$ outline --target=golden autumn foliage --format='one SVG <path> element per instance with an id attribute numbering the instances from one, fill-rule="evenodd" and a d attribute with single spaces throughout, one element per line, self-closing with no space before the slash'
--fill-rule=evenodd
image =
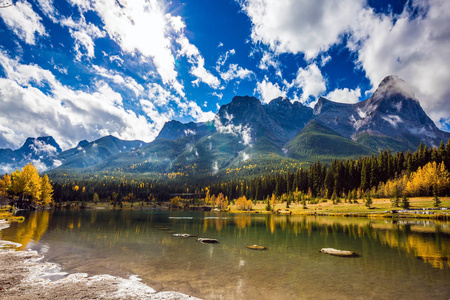
<path id="1" fill-rule="evenodd" d="M 225 197 L 224 197 L 223 193 L 221 193 L 217 196 L 216 201 L 216 205 L 218 209 L 222 210 L 226 210 L 228 206 L 228 199 Z"/>
<path id="2" fill-rule="evenodd" d="M 40 177 L 36 167 L 29 163 L 21 171 L 17 170 L 10 175 L 6 174 L 0 179 L 0 195 L 20 199 L 18 200 L 44 206 L 52 203 L 53 195 L 53 188 L 47 175 Z"/>
<path id="3" fill-rule="evenodd" d="M 244 196 L 240 197 L 236 200 L 236 206 L 237 210 L 251 210 L 253 206 L 253 202 L 249 199 L 248 201 L 247 199 L 244 194 Z"/>
<path id="4" fill-rule="evenodd" d="M 399 177 L 395 179 L 389 180 L 385 183 L 381 183 L 378 187 L 378 196 L 385 197 L 393 197 L 396 193 L 401 194 L 405 194 L 409 196 L 428 196 L 432 195 L 433 188 L 437 186 L 438 194 L 450 186 L 450 175 L 443 162 L 439 164 L 435 162 L 431 162 L 423 166 L 418 168 L 416 172 L 412 172 L 409 176 L 405 175 Z"/>

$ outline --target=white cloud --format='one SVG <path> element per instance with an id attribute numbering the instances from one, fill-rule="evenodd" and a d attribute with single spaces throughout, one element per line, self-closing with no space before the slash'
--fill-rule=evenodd
<path id="1" fill-rule="evenodd" d="M 17 148 L 29 136 L 35 136 L 51 135 L 60 143 L 62 148 L 74 147 L 81 139 L 96 139 L 106 134 L 110 134 L 123 139 L 141 139 L 149 142 L 157 133 L 153 125 L 149 123 L 145 117 L 137 115 L 132 111 L 124 108 L 121 95 L 114 91 L 110 86 L 103 82 L 98 82 L 88 91 L 74 90 L 60 83 L 51 72 L 34 65 L 24 65 L 9 57 L 4 53 L 0 51 L 0 65 L 4 69 L 6 78 L 0 78 L 0 124 L 3 124 L 0 128 L 0 148 L 7 147 Z M 33 85 L 40 85 L 46 82 L 50 91 L 45 94 Z"/>
<path id="2" fill-rule="evenodd" d="M 228 115 L 226 112 L 225 118 L 227 119 L 226 124 L 222 124 L 219 117 L 215 114 L 214 121 L 214 125 L 217 131 L 224 134 L 230 134 L 234 136 L 240 136 L 242 140 L 242 143 L 247 146 L 251 143 L 252 139 L 251 138 L 251 134 L 252 130 L 251 129 L 248 125 L 242 126 L 242 124 L 238 125 L 235 125 L 231 122 L 233 118 L 233 115 Z"/>
<path id="3" fill-rule="evenodd" d="M 80 60 L 83 55 L 85 55 L 90 58 L 93 58 L 95 55 L 95 46 L 94 39 L 106 36 L 105 32 L 100 30 L 98 27 L 91 23 L 87 23 L 83 15 L 82 14 L 80 19 L 76 21 L 71 18 L 65 18 L 60 21 L 61 25 L 68 27 L 71 35 L 75 40 L 75 44 L 74 48 L 76 53 L 76 59 Z M 84 47 L 85 53 L 80 50 Z"/>
<path id="4" fill-rule="evenodd" d="M 261 99 L 263 103 L 268 103 L 272 100 L 278 97 L 283 96 L 281 97 L 286 97 L 286 92 L 281 90 L 280 86 L 276 83 L 275 84 L 271 82 L 266 78 L 261 82 L 258 82 L 256 87 L 255 92 L 259 94 Z"/>
<path id="5" fill-rule="evenodd" d="M 35 44 L 35 39 L 36 35 L 44 36 L 47 35 L 46 31 L 42 23 L 41 24 L 42 19 L 33 9 L 30 3 L 18 0 L 14 5 L 4 9 L 0 9 L 0 16 L 8 27 L 21 39 L 27 43 L 33 45 Z"/>
<path id="6" fill-rule="evenodd" d="M 258 66 L 260 69 L 267 70 L 270 68 L 268 67 L 272 67 L 276 70 L 279 70 L 279 61 L 274 57 L 273 53 L 272 53 L 268 51 L 264 51 L 259 65 Z"/>
<path id="7" fill-rule="evenodd" d="M 226 51 L 225 54 L 219 56 L 219 59 L 217 61 L 216 66 L 217 64 L 216 70 L 219 67 L 224 65 L 230 56 L 235 55 L 235 53 L 236 53 L 234 49 L 233 49 Z"/>
<path id="8" fill-rule="evenodd" d="M 237 78 L 243 80 L 241 79 L 251 78 L 251 77 L 254 73 L 251 71 L 247 69 L 241 67 L 236 64 L 230 64 L 228 70 L 225 72 L 220 72 L 221 79 L 222 78 L 225 82 L 229 82 L 229 81 Z"/>
<path id="9" fill-rule="evenodd" d="M 193 85 L 198 85 L 199 82 L 203 82 L 211 87 L 216 89 L 220 87 L 220 82 L 218 78 L 213 75 L 207 70 L 205 68 L 205 62 L 198 49 L 195 45 L 191 44 L 185 36 L 180 36 L 177 41 L 181 48 L 179 51 L 178 55 L 183 56 L 187 56 L 188 60 L 192 66 L 190 70 L 191 75 L 195 76 L 197 79 L 193 81 Z"/>
<path id="10" fill-rule="evenodd" d="M 122 75 L 118 71 L 114 70 L 106 69 L 100 66 L 94 65 L 92 65 L 92 67 L 96 72 L 97 74 L 101 76 L 109 79 L 117 86 L 121 86 L 125 87 L 130 90 L 134 93 L 136 97 L 140 96 L 144 91 L 144 87 L 136 82 L 132 77 Z"/>
<path id="11" fill-rule="evenodd" d="M 356 103 L 358 102 L 360 97 L 361 97 L 361 90 L 359 87 L 354 90 L 346 88 L 340 89 L 334 89 L 336 90 L 330 92 L 325 96 L 324 97 L 329 100 L 336 102 L 345 103 Z"/>
<path id="12" fill-rule="evenodd" d="M 322 94 L 326 91 L 326 82 L 320 70 L 316 64 L 312 64 L 304 68 L 298 68 L 297 75 L 293 82 L 294 87 L 302 89 L 300 100 L 303 103 L 307 103 L 310 96 L 315 97 L 315 98 Z"/>
<path id="13" fill-rule="evenodd" d="M 153 62 L 164 84 L 168 83 L 173 85 L 176 90 L 184 96 L 181 85 L 177 81 L 177 72 L 175 69 L 175 61 L 172 51 L 172 35 L 178 33 L 183 26 L 180 23 L 180 18 L 164 12 L 164 4 L 159 1 L 153 1 L 137 0 L 124 2 L 120 2 L 113 0 L 105 0 L 103 1 L 93 1 L 90 7 L 83 1 L 73 1 L 83 10 L 94 10 L 98 13 L 104 24 L 104 29 L 113 40 L 121 47 L 122 51 L 134 55 L 139 54 L 143 55 L 143 63 L 148 63 L 148 57 Z"/>
<path id="14" fill-rule="evenodd" d="M 224 55 L 223 53 L 219 58 L 216 63 L 216 70 L 220 75 L 221 78 L 226 82 L 228 82 L 237 78 L 242 80 L 243 79 L 250 78 L 254 73 L 251 71 L 236 64 L 229 64 L 228 69 L 227 71 L 222 71 L 222 69 L 230 57 L 236 53 L 234 49 L 233 49 L 226 51 Z"/>
<path id="15" fill-rule="evenodd" d="M 240 2 L 243 10 L 249 17 L 252 23 L 252 29 L 251 38 L 254 44 L 261 43 L 269 46 L 271 50 L 277 53 L 304 53 L 308 60 L 316 57 L 320 52 L 325 51 L 335 44 L 340 43 L 344 32 L 348 32 L 355 22 L 355 16 L 362 8 L 365 1 L 359 0 L 353 0 L 341 1 L 337 0 L 321 1 L 298 0 L 294 1 L 266 0 L 244 0 Z"/>

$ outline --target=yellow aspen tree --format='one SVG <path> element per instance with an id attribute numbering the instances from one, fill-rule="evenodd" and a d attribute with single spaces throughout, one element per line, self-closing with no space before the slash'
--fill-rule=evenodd
<path id="1" fill-rule="evenodd" d="M 41 178 L 41 195 L 39 203 L 43 205 L 48 205 L 52 203 L 53 199 L 52 200 L 53 194 L 53 188 L 49 179 L 47 175 L 43 175 L 45 176 Z"/>

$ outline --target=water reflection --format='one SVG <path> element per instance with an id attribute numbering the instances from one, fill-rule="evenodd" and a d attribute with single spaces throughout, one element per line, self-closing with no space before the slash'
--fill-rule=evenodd
<path id="1" fill-rule="evenodd" d="M 22 250 L 26 248 L 30 243 L 37 243 L 45 232 L 47 231 L 49 224 L 51 213 L 50 211 L 43 211 L 41 212 L 34 212 L 28 215 L 23 223 L 12 222 L 9 228 L 0 232 L 0 239 L 6 240 L 10 240 L 22 244 L 17 250 Z"/>
<path id="2" fill-rule="evenodd" d="M 52 213 L 48 211 L 35 212 L 28 215 L 22 224 L 12 224 L 10 229 L 0 232 L 0 238 L 14 241 L 22 244 L 22 250 L 30 243 L 37 243 L 49 227 L 53 235 L 69 238 L 98 247 L 113 249 L 118 246 L 126 248 L 125 244 L 130 242 L 141 243 L 145 241 L 160 245 L 177 247 L 183 243 L 182 239 L 173 239 L 172 233 L 186 233 L 234 238 L 254 237 L 251 241 L 262 244 L 270 244 L 273 248 L 286 249 L 292 247 L 292 240 L 299 237 L 310 237 L 314 234 L 322 240 L 328 238 L 341 239 L 345 237 L 349 239 L 365 240 L 399 250 L 408 255 L 416 257 L 436 268 L 450 268 L 450 224 L 445 222 L 408 220 L 378 220 L 359 218 L 263 215 L 237 214 L 189 213 L 188 215 L 181 213 L 158 213 L 146 211 L 87 211 L 83 212 L 59 211 Z"/>

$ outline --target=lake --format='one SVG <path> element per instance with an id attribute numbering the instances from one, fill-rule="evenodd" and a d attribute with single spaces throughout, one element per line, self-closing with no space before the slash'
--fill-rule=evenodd
<path id="1" fill-rule="evenodd" d="M 249 214 L 234 214 L 203 212 L 167 212 L 147 210 L 88 210 L 84 211 L 56 210 L 29 213 L 23 223 L 12 223 L 11 227 L 0 232 L 0 238 L 23 244 L 22 249 L 34 249 L 45 255 L 45 260 L 60 264 L 63 270 L 70 273 L 83 272 L 93 275 L 105 273 L 125 277 L 137 273 L 144 282 L 157 290 L 172 290 L 207 299 L 450 299 L 450 223 L 435 221 L 299 216 Z M 320 249 L 326 247 L 355 251 L 361 256 L 353 258 L 338 257 L 320 253 Z M 195 237 L 187 238 L 173 237 L 172 233 L 187 233 L 202 237 L 218 239 L 219 244 L 201 244 Z M 265 246 L 269 250 L 261 251 L 250 250 L 245 247 L 254 244 Z"/>

